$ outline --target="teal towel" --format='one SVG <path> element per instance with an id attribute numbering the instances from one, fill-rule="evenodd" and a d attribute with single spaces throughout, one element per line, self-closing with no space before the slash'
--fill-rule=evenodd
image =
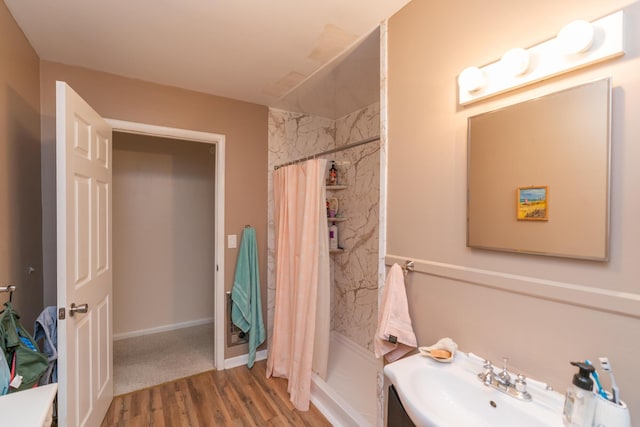
<path id="1" fill-rule="evenodd" d="M 262 314 L 260 284 L 256 236 L 255 229 L 246 226 L 243 232 L 239 250 L 232 293 L 232 310 L 231 314 L 232 322 L 244 332 L 249 334 L 249 348 L 248 367 L 251 368 L 254 364 L 257 347 L 265 341 L 265 331 Z"/>

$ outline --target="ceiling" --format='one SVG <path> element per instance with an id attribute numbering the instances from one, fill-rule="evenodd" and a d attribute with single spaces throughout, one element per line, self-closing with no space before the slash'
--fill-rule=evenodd
<path id="1" fill-rule="evenodd" d="M 328 118 L 336 119 L 380 101 L 380 30 L 376 29 L 354 47 L 349 49 L 329 63 L 325 65 L 288 94 L 271 105 L 284 110 L 306 113 Z"/>
<path id="2" fill-rule="evenodd" d="M 4 0 L 7 6 L 41 59 L 112 73 L 124 76 L 265 105 L 288 108 L 287 96 L 313 76 L 327 78 L 332 72 L 322 71 L 331 67 L 335 78 L 336 59 L 349 57 L 345 52 L 356 52 L 361 45 L 370 50 L 354 63 L 356 69 L 362 66 L 362 57 L 380 54 L 378 46 L 366 41 L 379 24 L 404 6 L 410 0 L 243 0 L 59 0 L 53 1 L 31 0 Z"/>

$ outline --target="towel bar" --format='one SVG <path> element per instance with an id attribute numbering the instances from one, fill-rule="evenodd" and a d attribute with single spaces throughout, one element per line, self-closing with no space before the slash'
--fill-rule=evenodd
<path id="1" fill-rule="evenodd" d="M 9 294 L 9 301 L 11 304 L 13 296 L 13 292 L 16 290 L 16 286 L 14 285 L 8 285 L 6 286 L 0 286 L 0 292 L 8 292 Z"/>

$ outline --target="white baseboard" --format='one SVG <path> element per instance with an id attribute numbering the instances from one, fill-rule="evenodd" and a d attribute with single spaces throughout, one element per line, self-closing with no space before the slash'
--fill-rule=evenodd
<path id="1" fill-rule="evenodd" d="M 144 329 L 127 332 L 119 333 L 113 335 L 113 341 L 129 338 L 136 337 L 175 330 L 184 328 L 209 324 L 214 322 L 214 318 L 213 317 L 207 318 L 189 321 L 166 325 Z"/>
<path id="2" fill-rule="evenodd" d="M 238 356 L 227 359 L 225 359 L 224 364 L 224 369 L 231 369 L 240 366 L 248 364 L 248 354 L 244 354 L 239 356 Z M 261 350 L 256 352 L 256 356 L 255 361 L 263 360 L 267 358 L 268 352 L 267 350 Z"/>

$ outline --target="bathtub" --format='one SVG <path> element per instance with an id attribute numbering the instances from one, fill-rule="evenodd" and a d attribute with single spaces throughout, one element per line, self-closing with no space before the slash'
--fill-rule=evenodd
<path id="1" fill-rule="evenodd" d="M 325 381 L 317 375 L 313 373 L 311 388 L 311 401 L 335 427 L 374 427 L 382 425 L 382 407 L 380 402 L 381 388 L 379 384 L 382 377 L 382 362 L 376 359 L 373 353 L 361 347 L 336 331 L 331 331 L 327 377 Z"/>

